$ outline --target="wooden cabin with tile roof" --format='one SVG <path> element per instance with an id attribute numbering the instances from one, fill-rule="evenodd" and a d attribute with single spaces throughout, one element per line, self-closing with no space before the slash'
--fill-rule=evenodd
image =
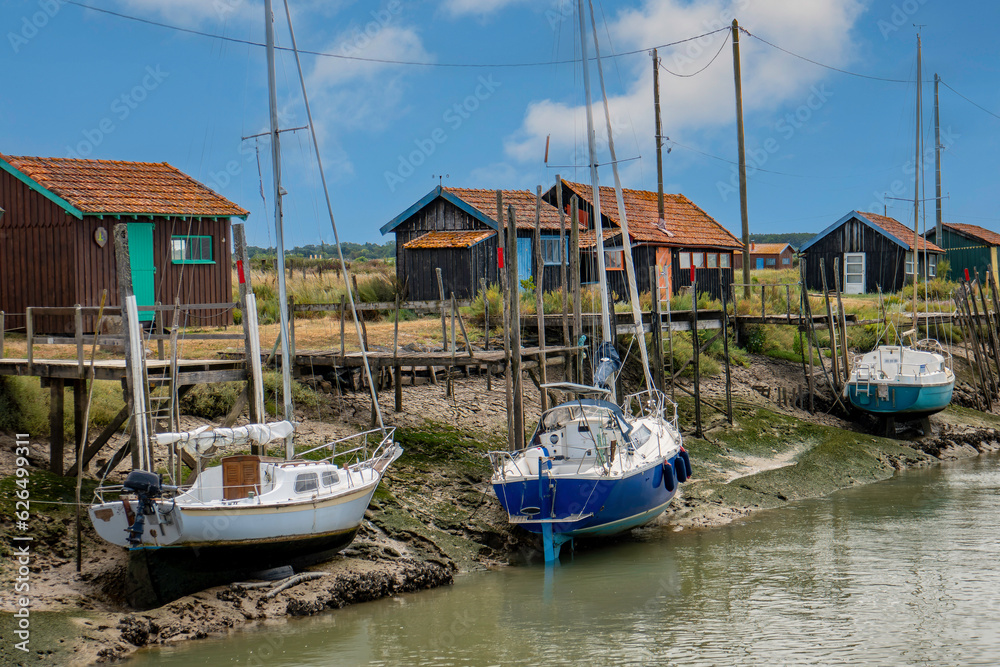
<path id="1" fill-rule="evenodd" d="M 937 238 L 936 229 L 929 229 L 925 235 L 927 239 L 944 249 L 949 268 L 948 279 L 959 280 L 965 279 L 968 270 L 970 280 L 974 278 L 976 270 L 985 284 L 987 269 L 994 277 L 998 277 L 998 247 L 1000 247 L 1000 234 L 976 225 L 960 223 L 943 223 L 941 239 Z"/>
<path id="2" fill-rule="evenodd" d="M 835 285 L 835 265 L 839 275 L 841 290 L 845 293 L 875 293 L 880 290 L 884 293 L 896 292 L 913 279 L 914 231 L 893 218 L 873 213 L 851 211 L 818 234 L 800 248 L 800 255 L 805 263 L 806 286 L 809 290 L 822 291 L 824 271 L 828 289 L 833 290 Z M 917 240 L 918 271 L 920 276 L 936 277 L 938 260 L 944 255 L 944 250 L 920 236 Z"/>
<path id="3" fill-rule="evenodd" d="M 382 227 L 381 234 L 395 233 L 396 237 L 396 256 L 397 278 L 408 285 L 407 298 L 415 300 L 437 299 L 440 295 L 435 271 L 440 267 L 446 299 L 453 293 L 459 300 L 476 297 L 482 279 L 488 284 L 498 283 L 497 190 L 458 188 L 438 186 Z M 519 276 L 523 280 L 531 278 L 536 282 L 533 235 L 535 227 L 536 195 L 528 190 L 501 190 L 504 212 L 509 204 L 514 207 L 517 227 Z M 559 251 L 560 211 L 543 200 L 539 212 L 544 269 L 541 280 L 546 291 L 559 288 Z M 567 215 L 565 221 L 567 239 L 570 221 Z"/>
<path id="4" fill-rule="evenodd" d="M 0 155 L 0 206 L 7 211 L 0 219 L 0 310 L 6 311 L 5 328 L 24 328 L 26 307 L 99 306 L 102 290 L 108 289 L 108 305 L 119 304 L 112 226 L 120 222 L 128 224 L 133 288 L 140 305 L 170 304 L 178 297 L 181 304 L 230 303 L 232 296 L 230 219 L 246 219 L 248 212 L 166 163 L 153 163 Z M 36 323 L 37 333 L 65 333 L 74 331 L 72 317 L 39 317 Z M 232 324 L 230 309 L 195 311 L 187 324 Z M 140 311 L 140 320 L 153 320 L 153 311 Z M 94 327 L 89 317 L 84 328 Z"/>
<path id="5" fill-rule="evenodd" d="M 681 288 L 691 286 L 691 266 L 695 268 L 698 290 L 719 298 L 724 290 L 730 290 L 733 280 L 733 254 L 741 252 L 743 245 L 733 234 L 685 196 L 680 194 L 664 194 L 664 219 L 660 222 L 656 192 L 623 188 L 622 197 L 627 216 L 638 290 L 642 292 L 651 291 L 649 267 L 670 267 L 666 272 L 658 271 L 661 298 L 667 298 Z M 620 219 L 614 187 L 601 186 L 602 227 L 605 231 L 605 250 L 609 289 L 622 301 L 628 297 L 627 282 L 624 276 L 624 261 Z M 591 234 L 581 237 L 581 251 L 588 250 L 593 258 L 596 238 L 591 220 L 593 213 L 592 186 L 561 180 L 562 202 L 566 206 L 574 194 L 580 198 L 581 222 L 586 221 Z M 581 260 L 584 282 L 596 282 L 596 257 L 589 261 Z M 543 197 L 551 203 L 557 202 L 554 185 Z"/>
<path id="6" fill-rule="evenodd" d="M 759 243 L 751 242 L 749 252 L 751 269 L 775 270 L 792 268 L 795 252 L 791 245 L 787 243 Z M 742 270 L 742 253 L 736 253 L 734 257 L 734 267 L 738 270 Z"/>

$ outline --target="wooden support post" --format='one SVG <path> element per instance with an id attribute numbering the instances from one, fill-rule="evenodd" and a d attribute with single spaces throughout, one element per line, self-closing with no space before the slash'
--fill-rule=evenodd
<path id="1" fill-rule="evenodd" d="M 435 268 L 439 295 L 439 306 L 441 322 L 442 336 L 442 351 L 448 351 L 447 320 L 447 313 L 444 287 L 443 285 L 442 272 L 440 268 Z"/>
<path id="2" fill-rule="evenodd" d="M 508 439 L 508 448 L 512 451 L 516 449 L 516 443 L 514 427 L 513 388 L 510 339 L 511 335 L 511 318 L 510 307 L 511 303 L 508 264 L 510 259 L 507 255 L 509 245 L 508 236 L 515 235 L 516 231 L 508 227 L 503 211 L 502 200 L 502 192 L 497 189 L 498 255 L 507 261 L 500 263 L 498 272 L 500 276 L 503 311 L 504 373 Z"/>
<path id="3" fill-rule="evenodd" d="M 576 346 L 583 332 L 580 254 L 579 229 L 579 201 L 577 196 L 573 195 L 571 199 L 571 216 L 569 270 L 572 288 L 573 310 L 573 339 L 571 345 Z M 573 382 L 583 383 L 582 363 L 583 357 L 581 349 L 573 351 L 574 365 Z"/>
<path id="4" fill-rule="evenodd" d="M 702 438 L 702 423 L 700 389 L 700 347 L 698 335 L 698 307 L 697 300 L 696 280 L 692 280 L 692 296 L 691 329 L 693 353 L 694 379 L 695 417 L 695 437 Z"/>
<path id="5" fill-rule="evenodd" d="M 398 343 L 399 331 L 400 297 L 398 292 L 395 298 L 393 352 L 393 363 L 394 403 L 395 412 L 400 412 L 403 410 L 402 403 L 402 386 L 401 369 L 398 360 L 399 341 Z"/>
<path id="6" fill-rule="evenodd" d="M 667 300 L 667 312 L 668 328 L 667 332 L 668 340 L 668 361 L 671 390 L 671 400 L 676 401 L 676 390 L 674 370 L 673 338 L 672 320 L 671 295 L 668 289 Z M 668 265 L 661 268 L 664 273 L 672 268 Z M 670 284 L 664 275 L 664 280 L 665 284 Z"/>
<path id="7" fill-rule="evenodd" d="M 966 309 L 971 302 L 971 317 L 974 333 L 974 339 L 980 359 L 980 369 L 984 378 L 984 388 L 994 396 L 997 392 L 996 380 L 990 371 L 988 361 L 988 345 L 986 334 L 980 329 L 980 316 L 975 294 L 975 285 L 970 283 L 967 287 L 967 300 Z M 988 402 L 991 402 L 988 395 Z"/>
<path id="8" fill-rule="evenodd" d="M 814 365 L 811 329 L 812 329 L 812 317 L 806 282 L 805 259 L 801 259 L 800 264 L 800 276 L 801 280 L 800 287 L 799 322 L 800 340 L 801 348 L 801 340 L 804 330 L 808 351 L 808 370 L 806 378 L 809 395 L 809 413 L 815 413 L 814 392 Z"/>
<path id="9" fill-rule="evenodd" d="M 764 319 L 766 318 L 766 314 L 765 291 L 765 286 L 761 284 L 761 318 Z"/>
<path id="10" fill-rule="evenodd" d="M 732 393 L 731 371 L 728 341 L 728 318 L 727 289 L 722 289 L 722 333 L 725 362 L 726 392 L 726 413 L 728 424 L 733 425 Z"/>
<path id="11" fill-rule="evenodd" d="M 365 351 L 370 350 L 369 345 L 367 329 L 363 310 L 358 308 L 357 313 L 358 319 L 361 326 L 362 336 L 362 341 L 360 341 Z M 351 277 L 355 296 L 359 294 L 357 279 L 356 275 L 352 275 Z"/>
<path id="12" fill-rule="evenodd" d="M 963 283 L 957 299 L 960 299 L 959 307 L 966 322 L 970 333 L 974 359 L 969 359 L 970 364 L 975 364 L 976 377 L 978 379 L 987 411 L 992 411 L 992 400 L 985 375 L 980 342 L 976 324 L 969 303 L 969 283 Z"/>
<path id="13" fill-rule="evenodd" d="M 125 362 L 126 399 L 133 421 L 146 418 L 146 415 L 136 415 L 135 410 L 134 399 L 135 393 L 144 389 L 133 385 L 133 377 L 131 371 L 132 364 L 143 361 L 131 359 L 131 349 L 129 328 L 127 324 L 125 306 L 127 298 L 133 294 L 132 288 L 130 259 L 128 245 L 127 223 L 119 223 L 114 226 L 113 231 L 115 246 L 115 259 L 122 319 L 123 346 Z M 130 439 L 131 445 L 132 467 L 137 470 L 140 466 L 140 447 L 145 447 L 147 443 L 137 442 L 136 433 L 138 429 L 133 422 Z"/>
<path id="14" fill-rule="evenodd" d="M 456 325 L 457 307 L 454 292 L 452 292 L 451 297 L 451 364 L 448 369 L 447 386 L 447 390 L 446 395 L 451 396 L 454 400 L 454 370 L 456 366 L 456 352 L 457 348 L 456 341 Z"/>
<path id="15" fill-rule="evenodd" d="M 842 365 L 842 371 L 843 379 L 845 384 L 849 381 L 850 371 L 849 355 L 846 328 L 846 317 L 841 296 L 841 290 L 839 258 L 834 257 L 834 281 L 838 310 L 838 317 L 839 339 Z"/>
<path id="16" fill-rule="evenodd" d="M 839 393 L 841 386 L 840 381 L 841 377 L 839 369 L 837 335 L 827 283 L 824 264 L 824 260 L 820 257 L 820 270 L 826 307 L 827 317 L 827 322 L 830 339 L 832 372 L 835 383 L 834 389 Z"/>
<path id="17" fill-rule="evenodd" d="M 4 347 L 5 325 L 5 315 L 4 311 L 0 310 L 0 359 L 4 359 Z"/>
<path id="18" fill-rule="evenodd" d="M 490 316 L 488 292 L 486 278 L 481 278 L 481 291 L 484 307 L 484 348 L 487 353 L 490 349 Z M 487 387 L 487 391 L 492 391 L 492 367 L 487 364 L 487 377 L 486 381 Z"/>
<path id="19" fill-rule="evenodd" d="M 26 307 L 26 350 L 29 374 L 33 374 L 33 349 L 34 327 L 33 307 Z"/>
<path id="20" fill-rule="evenodd" d="M 511 337 L 510 348 L 510 356 L 513 398 L 513 426 L 514 430 L 513 451 L 524 449 L 523 379 L 521 370 L 522 358 L 520 320 L 518 271 L 516 214 L 513 206 L 508 205 L 507 214 L 508 243 L 507 259 L 510 306 Z"/>
<path id="21" fill-rule="evenodd" d="M 662 320 L 660 310 L 660 296 L 656 266 L 650 266 L 649 271 L 651 290 L 651 317 L 650 321 L 652 349 L 653 377 L 656 388 L 661 391 L 665 391 L 662 327 Z"/>
<path id="22" fill-rule="evenodd" d="M 129 418 L 129 410 L 128 406 L 124 406 L 97 438 L 90 444 L 85 447 L 81 464 L 85 470 L 93 458 L 104 446 Z M 70 469 L 67 474 L 71 476 L 76 475 L 77 471 L 76 463 Z"/>
<path id="23" fill-rule="evenodd" d="M 163 323 L 164 311 L 157 308 L 154 314 L 155 329 L 158 334 L 163 335 L 164 333 L 164 327 Z M 157 340 L 157 359 L 163 361 L 165 358 L 164 344 L 165 342 L 162 338 Z M 158 300 L 154 303 L 158 307 L 162 304 Z"/>
<path id="24" fill-rule="evenodd" d="M 49 378 L 50 396 L 49 424 L 50 430 L 50 471 L 58 475 L 63 475 L 64 453 L 64 378 Z"/>
<path id="25" fill-rule="evenodd" d="M 345 327 L 346 305 L 346 295 L 341 294 L 339 314 L 340 316 L 340 354 L 342 362 L 346 356 L 345 345 Z"/>
<path id="26" fill-rule="evenodd" d="M 963 323 L 965 320 L 964 309 L 962 305 L 962 286 L 953 293 L 953 299 L 956 305 L 956 319 L 960 329 L 964 328 Z M 973 372 L 974 379 L 977 380 L 977 388 L 980 386 L 978 382 L 979 378 L 975 371 L 975 368 L 970 349 L 969 341 L 971 337 L 971 331 L 968 335 L 963 332 L 963 340 L 966 356 L 966 360 Z M 977 409 L 981 409 L 982 404 L 980 398 L 986 392 L 980 392 L 976 391 L 975 397 Z"/>
<path id="27" fill-rule="evenodd" d="M 82 313 L 80 304 L 75 304 L 74 309 L 74 336 L 77 356 L 78 372 L 78 377 L 81 378 L 85 377 L 84 340 L 82 318 Z"/>
<path id="28" fill-rule="evenodd" d="M 983 308 L 983 319 L 985 332 L 984 337 L 988 342 L 998 374 L 1000 374 L 1000 348 L 998 345 L 997 337 L 989 315 L 989 311 L 984 290 L 980 281 L 979 276 L 978 269 L 974 269 L 979 294 Z M 990 373 L 991 379 L 994 379 L 994 389 L 997 390 L 996 382 L 991 371 Z"/>
<path id="29" fill-rule="evenodd" d="M 559 254 L 560 260 L 560 281 L 562 313 L 563 345 L 567 347 L 571 346 L 568 317 L 570 289 L 568 283 L 568 267 L 566 225 L 566 217 L 562 197 L 562 179 L 557 173 L 556 178 L 556 200 L 560 218 Z M 567 354 L 567 362 L 563 367 L 568 370 L 569 366 L 568 361 L 569 357 Z M 568 373 L 564 373 L 564 378 L 568 377 Z"/>
<path id="30" fill-rule="evenodd" d="M 545 350 L 546 344 L 545 340 L 544 307 L 544 258 L 542 253 L 540 227 L 541 195 L 541 188 L 539 184 L 536 188 L 536 206 L 533 245 L 535 262 L 536 283 L 535 287 L 536 307 L 536 315 L 538 330 L 539 360 L 539 372 L 542 385 L 547 384 L 547 367 Z M 548 398 L 546 390 L 540 388 L 540 399 L 541 409 L 543 413 L 548 410 Z"/>
<path id="31" fill-rule="evenodd" d="M 85 450 L 87 433 L 86 427 L 87 411 L 87 386 L 85 378 L 80 378 L 72 381 L 73 385 L 74 415 L 74 435 L 75 447 L 73 460 L 77 461 Z"/>

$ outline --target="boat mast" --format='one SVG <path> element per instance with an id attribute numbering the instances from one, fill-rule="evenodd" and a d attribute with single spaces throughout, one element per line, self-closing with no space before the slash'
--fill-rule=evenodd
<path id="1" fill-rule="evenodd" d="M 587 0 L 590 7 L 591 25 L 593 34 L 596 60 L 605 116 L 610 157 L 614 177 L 617 206 L 621 228 L 623 255 L 632 311 L 635 336 L 640 341 L 639 348 L 647 389 L 654 387 L 642 325 L 641 309 L 638 298 L 638 289 L 632 253 L 627 215 L 624 203 L 614 144 L 611 120 L 600 53 L 592 0 Z M 652 295 L 656 299 L 656 286 L 651 285 Z M 663 221 L 663 212 L 661 207 L 659 220 Z M 659 187 L 662 194 L 662 179 Z M 662 207 L 662 195 L 660 201 Z"/>
<path id="2" fill-rule="evenodd" d="M 275 71 L 273 17 L 271 0 L 265 0 L 266 45 L 269 97 L 270 125 L 274 189 L 275 211 L 274 217 L 277 249 L 277 267 L 279 295 L 280 334 L 282 362 L 283 418 L 291 422 L 293 418 L 293 411 L 291 394 L 290 349 L 287 333 L 289 329 L 288 319 L 287 292 L 285 275 L 282 205 L 282 189 L 280 183 L 280 148 L 276 94 Z M 294 440 L 290 434 L 285 441 L 286 459 L 294 458 Z"/>
<path id="3" fill-rule="evenodd" d="M 591 106 L 591 94 L 588 64 L 589 59 L 587 45 L 584 8 L 583 0 L 578 0 L 578 8 L 580 27 L 581 47 L 588 139 L 588 151 L 592 190 L 594 227 L 596 238 L 597 264 L 601 309 L 601 328 L 602 342 L 611 342 L 610 317 L 607 290 L 607 277 L 606 273 L 598 169 L 593 114 Z"/>
<path id="4" fill-rule="evenodd" d="M 921 94 L 922 90 L 921 73 L 921 39 L 918 31 L 917 40 L 918 49 L 917 54 L 916 97 L 916 130 L 914 220 L 913 274 L 913 324 L 914 336 L 917 336 L 918 315 L 917 310 L 917 292 L 919 224 L 921 154 Z"/>

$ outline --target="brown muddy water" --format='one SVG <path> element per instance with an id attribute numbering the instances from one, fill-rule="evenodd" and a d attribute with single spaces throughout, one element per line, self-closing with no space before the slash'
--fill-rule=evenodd
<path id="1" fill-rule="evenodd" d="M 140 652 L 129 665 L 508 665 L 563 664 L 582 665 L 944 665 L 1000 665 L 1000 457 L 993 455 L 904 473 L 890 481 L 795 504 L 723 528 L 677 532 L 661 527 L 637 532 L 633 539 L 564 557 L 559 567 L 523 566 L 457 577 L 454 586 L 355 606 L 229 636 Z"/>

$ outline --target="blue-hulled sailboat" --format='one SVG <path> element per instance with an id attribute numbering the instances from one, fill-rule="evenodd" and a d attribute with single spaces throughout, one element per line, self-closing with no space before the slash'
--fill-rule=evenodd
<path id="1" fill-rule="evenodd" d="M 614 379 L 622 364 L 612 341 L 602 232 L 596 227 L 597 257 L 601 305 L 601 343 L 597 346 L 593 386 L 565 383 L 543 385 L 543 389 L 559 389 L 577 397 L 543 412 L 528 446 L 518 451 L 491 452 L 493 489 L 513 523 L 541 536 L 546 563 L 558 559 L 561 544 L 579 537 L 610 536 L 646 524 L 664 512 L 680 485 L 692 475 L 690 458 L 682 446 L 675 405 L 653 385 L 645 345 L 627 222 L 617 168 L 609 113 L 605 102 L 609 149 L 616 182 L 616 193 L 632 312 L 645 375 L 647 390 L 625 397 L 620 405 L 614 401 Z M 589 78 L 583 2 L 579 0 L 579 9 L 595 226 L 600 226 L 602 218 Z M 601 74 L 600 54 L 595 31 L 596 63 Z"/>
<path id="2" fill-rule="evenodd" d="M 849 379 L 843 393 L 853 406 L 880 417 L 925 418 L 944 409 L 951 401 L 955 380 L 954 372 L 949 366 L 950 357 L 937 340 L 925 339 L 908 346 L 900 345 L 880 345 L 874 350 L 855 358 Z M 918 226 L 920 208 L 921 104 L 921 64 L 920 37 L 918 33 L 916 128 L 916 168 L 915 177 L 913 267 L 914 285 L 912 330 L 902 334 L 916 336 L 918 325 L 917 300 L 917 281 L 920 240 L 924 241 L 926 267 L 926 240 L 919 237 Z"/>

